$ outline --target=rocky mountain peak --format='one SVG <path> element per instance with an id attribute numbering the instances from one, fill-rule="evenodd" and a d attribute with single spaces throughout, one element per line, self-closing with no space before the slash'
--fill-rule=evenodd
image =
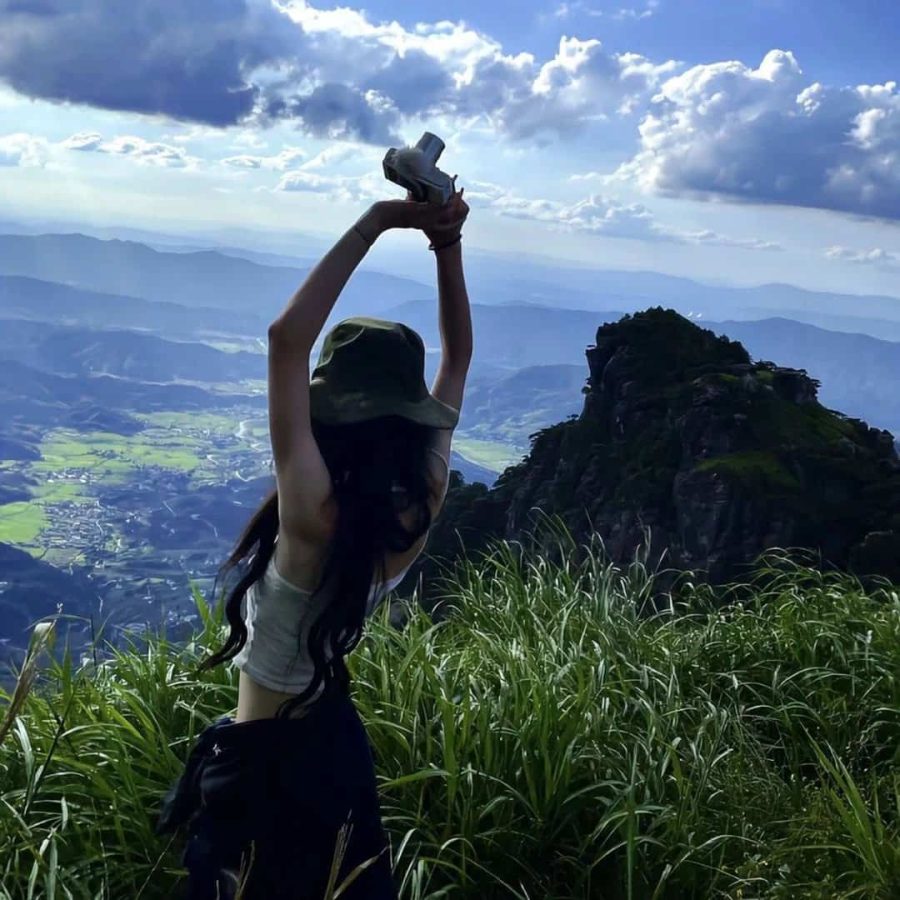
<path id="1" fill-rule="evenodd" d="M 459 484 L 442 529 L 448 536 L 446 551 L 439 536 L 431 553 L 453 556 L 454 530 L 458 528 L 468 550 L 480 547 L 492 536 L 518 540 L 533 529 L 536 509 L 561 516 L 578 542 L 586 543 L 594 530 L 599 533 L 614 560 L 629 562 L 650 531 L 649 563 L 706 571 L 713 582 L 734 578 L 760 553 L 772 547 L 805 547 L 818 551 L 826 562 L 863 571 L 880 571 L 900 580 L 900 571 L 885 572 L 885 559 L 900 558 L 900 463 L 890 434 L 823 407 L 817 400 L 818 382 L 804 371 L 752 360 L 742 345 L 704 329 L 673 311 L 654 308 L 599 327 L 595 344 L 586 350 L 590 378 L 581 414 L 536 433 L 527 459 L 504 472 L 490 491 Z"/>

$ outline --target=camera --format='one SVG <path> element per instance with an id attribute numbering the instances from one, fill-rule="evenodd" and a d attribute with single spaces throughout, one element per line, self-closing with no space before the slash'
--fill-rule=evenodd
<path id="1" fill-rule="evenodd" d="M 447 204 L 454 192 L 453 179 L 435 166 L 445 147 L 444 143 L 438 136 L 426 131 L 414 147 L 390 148 L 384 157 L 383 166 L 385 178 L 407 189 L 414 200 L 421 202 L 425 201 L 438 205 Z"/>

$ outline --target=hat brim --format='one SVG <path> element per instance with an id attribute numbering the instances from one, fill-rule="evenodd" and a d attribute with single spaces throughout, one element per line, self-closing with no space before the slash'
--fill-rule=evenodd
<path id="1" fill-rule="evenodd" d="M 347 424 L 390 415 L 400 416 L 425 425 L 437 428 L 455 428 L 459 419 L 459 411 L 430 395 L 419 401 L 407 401 L 373 396 L 364 392 L 343 392 L 337 396 L 328 390 L 326 383 L 313 381 L 310 385 L 310 416 L 326 424 Z"/>

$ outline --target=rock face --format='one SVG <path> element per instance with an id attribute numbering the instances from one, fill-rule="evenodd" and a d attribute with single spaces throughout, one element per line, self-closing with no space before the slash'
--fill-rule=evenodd
<path id="1" fill-rule="evenodd" d="M 427 553 L 452 559 L 462 541 L 468 552 L 480 549 L 494 536 L 520 541 L 535 527 L 534 507 L 561 516 L 579 544 L 586 544 L 593 530 L 600 534 L 613 560 L 629 562 L 650 531 L 649 564 L 705 571 L 712 582 L 732 580 L 765 549 L 806 547 L 821 553 L 824 562 L 868 574 L 880 573 L 900 582 L 900 578 L 900 465 L 891 434 L 822 407 L 816 399 L 818 383 L 804 372 L 752 360 L 740 344 L 712 334 L 672 311 L 655 308 L 600 327 L 587 355 L 590 377 L 582 414 L 536 433 L 527 459 L 503 472 L 492 490 L 454 483 Z"/>

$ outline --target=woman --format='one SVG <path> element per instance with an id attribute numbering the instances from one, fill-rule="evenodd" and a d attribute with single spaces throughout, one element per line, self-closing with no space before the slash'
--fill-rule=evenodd
<path id="1" fill-rule="evenodd" d="M 240 670 L 237 716 L 222 718 L 199 735 L 182 776 L 165 799 L 158 826 L 160 833 L 188 824 L 188 841 L 184 856 L 191 900 L 234 897 L 242 880 L 244 898 L 323 898 L 341 825 L 353 826 L 337 883 L 366 861 L 372 860 L 342 896 L 352 900 L 395 899 L 387 840 L 381 822 L 372 756 L 366 733 L 350 698 L 345 657 L 359 641 L 366 616 L 401 579 L 422 550 L 447 491 L 451 437 L 458 420 L 472 348 L 471 320 L 462 267 L 461 228 L 469 211 L 460 191 L 443 207 L 403 200 L 376 202 L 319 262 L 269 330 L 269 420 L 277 487 L 252 518 L 222 570 L 239 568 L 241 576 L 225 603 L 230 632 L 223 646 L 200 666 L 204 669 L 232 659 Z M 343 320 L 328 333 L 310 381 L 309 354 L 346 281 L 377 238 L 391 228 L 418 228 L 430 239 L 437 263 L 442 357 L 431 392 L 424 383 L 424 345 L 418 334 L 400 323 L 362 317 Z"/>

